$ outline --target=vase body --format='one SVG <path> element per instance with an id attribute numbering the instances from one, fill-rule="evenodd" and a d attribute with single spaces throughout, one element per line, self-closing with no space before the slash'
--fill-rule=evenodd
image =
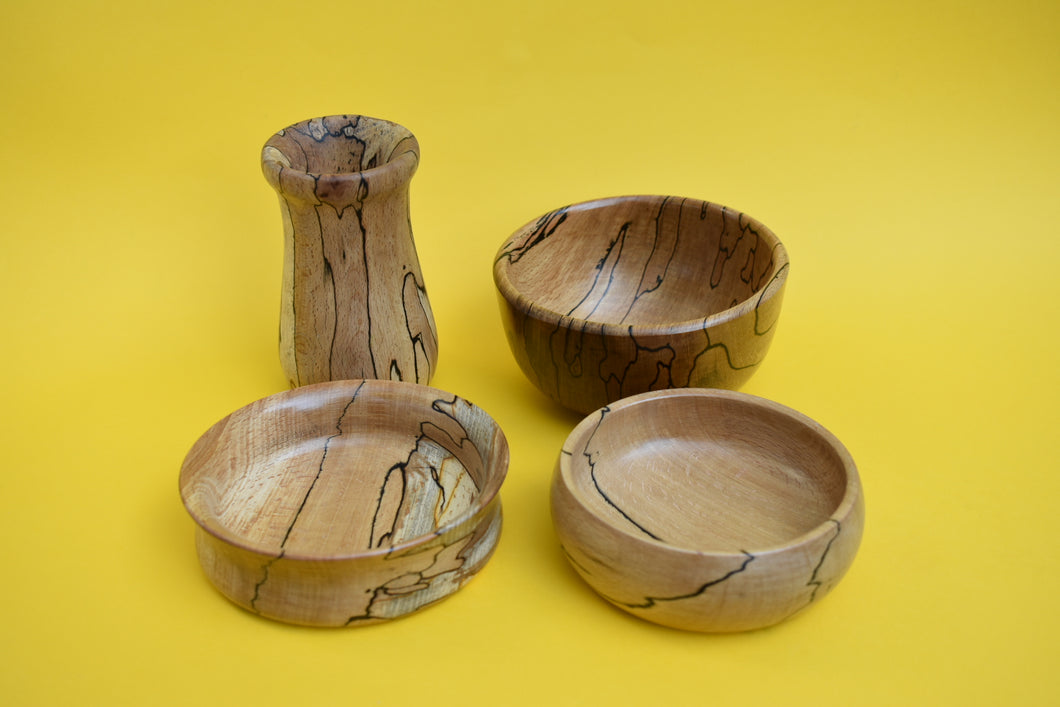
<path id="1" fill-rule="evenodd" d="M 391 379 L 427 384 L 437 363 L 437 334 L 416 251 L 409 213 L 409 185 L 419 161 L 419 145 L 412 133 L 396 123 L 357 115 L 340 115 L 308 120 L 281 130 L 269 139 L 261 152 L 264 176 L 279 196 L 285 243 L 279 342 L 281 363 L 292 387 L 327 381 L 350 379 Z"/>

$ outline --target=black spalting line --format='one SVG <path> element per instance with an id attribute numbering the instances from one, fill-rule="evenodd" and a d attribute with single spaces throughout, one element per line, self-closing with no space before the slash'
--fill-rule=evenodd
<path id="1" fill-rule="evenodd" d="M 428 464 L 432 481 L 437 488 L 440 496 L 440 504 L 437 505 L 442 509 L 442 514 L 444 514 L 447 504 L 446 490 L 440 479 L 440 470 L 432 464 Z M 438 517 L 436 514 L 436 524 Z"/>
<path id="2" fill-rule="evenodd" d="M 726 344 L 722 342 L 715 343 L 711 341 L 708 323 L 709 317 L 703 319 L 703 332 L 707 339 L 707 345 L 693 357 L 692 364 L 689 369 L 689 377 L 683 385 L 689 385 L 692 373 L 696 367 L 698 360 L 714 349 L 721 349 L 724 353 L 726 364 L 732 370 L 737 371 L 753 368 L 761 364 L 761 359 L 742 366 L 735 365 L 731 358 L 731 354 Z M 771 284 L 778 279 L 788 269 L 789 264 L 785 263 L 772 277 L 770 281 L 759 293 L 754 310 L 754 336 L 763 336 L 769 333 L 776 324 L 776 319 L 765 329 L 760 329 L 760 307 Z M 773 260 L 771 251 L 771 262 Z"/>
<path id="3" fill-rule="evenodd" d="M 767 334 L 775 325 L 778 319 L 775 319 L 767 328 L 760 330 L 760 321 L 759 308 L 765 296 L 773 282 L 777 280 L 789 267 L 789 263 L 785 263 L 773 276 L 768 284 L 762 290 L 755 307 L 755 317 L 754 332 L 756 336 L 761 336 Z"/>
<path id="4" fill-rule="evenodd" d="M 365 609 L 365 613 L 361 615 L 354 615 L 348 618 L 344 625 L 348 626 L 355 622 L 369 620 L 375 620 L 380 618 L 371 615 L 372 608 L 381 595 L 385 595 L 386 591 L 384 585 L 371 590 L 372 596 Z"/>
<path id="5" fill-rule="evenodd" d="M 812 603 L 815 599 L 818 591 L 823 583 L 818 579 L 818 575 L 833 544 L 838 537 L 841 531 L 841 523 L 836 519 L 830 517 L 829 521 L 835 524 L 835 533 L 828 542 L 818 562 L 813 571 L 810 579 L 807 583 L 807 587 L 812 585 L 813 589 L 808 603 Z"/>
<path id="6" fill-rule="evenodd" d="M 417 307 L 423 318 L 424 326 L 431 338 L 433 347 L 437 350 L 437 336 L 431 325 L 431 320 L 419 299 L 417 295 L 416 301 L 409 303 L 402 297 L 402 306 L 405 317 L 405 328 L 412 346 L 415 382 L 429 381 L 431 377 L 431 362 L 423 332 L 413 334 L 409 312 L 410 308 Z M 426 297 L 425 285 L 419 282 L 414 273 L 410 270 L 403 278 L 402 293 L 406 292 L 405 288 L 410 278 L 416 293 L 421 293 Z M 417 352 L 422 350 L 422 355 L 427 371 L 425 376 L 421 378 L 420 365 L 420 357 Z"/>
<path id="7" fill-rule="evenodd" d="M 776 274 L 772 272 L 775 268 L 775 254 L 780 243 L 776 243 L 769 251 L 769 260 L 760 268 L 760 273 L 755 281 L 751 283 L 753 292 L 757 292 L 761 289 L 763 280 L 768 276 L 771 280 Z"/>
<path id="8" fill-rule="evenodd" d="M 522 340 L 529 342 L 533 340 L 530 335 L 535 319 L 533 314 L 534 306 L 531 302 L 528 306 L 526 314 L 521 315 L 517 312 L 512 320 L 513 329 L 517 324 L 520 329 Z M 538 370 L 536 365 L 531 362 L 530 369 L 532 370 L 538 386 L 543 389 L 544 387 L 544 381 Z M 549 357 L 552 358 L 551 348 L 552 342 L 552 334 L 550 334 L 548 339 L 549 347 Z M 557 382 L 557 390 L 556 395 L 559 396 L 558 381 L 558 369 L 557 374 L 554 378 Z"/>
<path id="9" fill-rule="evenodd" d="M 291 142 L 298 147 L 302 154 L 303 158 L 303 162 L 308 166 L 310 162 L 308 154 L 302 144 L 298 140 L 292 139 Z M 296 130 L 295 133 L 298 134 L 305 134 Z M 311 139 L 313 139 L 311 135 L 305 135 Z"/>
<path id="10" fill-rule="evenodd" d="M 346 123 L 342 125 L 335 131 L 328 129 L 324 119 L 331 116 L 326 116 L 305 121 L 301 124 L 294 126 L 294 131 L 298 134 L 305 136 L 321 145 L 328 137 L 334 138 L 341 137 L 348 139 L 353 139 L 362 144 L 365 143 L 354 135 L 346 135 L 345 130 L 350 127 L 355 134 L 359 125 L 361 116 L 356 116 L 351 120 L 349 115 L 342 115 L 341 118 L 347 118 Z M 318 122 L 324 129 L 324 133 L 318 138 L 314 137 L 307 127 L 314 122 Z M 305 125 L 305 128 L 299 129 L 300 125 Z"/>
<path id="11" fill-rule="evenodd" d="M 662 275 L 657 275 L 654 285 L 646 287 L 644 285 L 648 270 L 652 262 L 659 244 L 662 226 L 662 216 L 667 204 L 672 198 L 668 196 L 663 199 L 655 216 L 655 237 L 650 254 L 644 263 L 640 280 L 636 291 L 627 311 L 618 322 L 623 324 L 641 297 L 657 290 L 662 284 L 677 252 L 681 231 L 681 221 L 683 214 L 683 210 L 686 199 L 681 199 L 681 203 L 678 209 L 678 222 L 674 235 L 674 243 L 673 250 L 666 259 Z"/>
<path id="12" fill-rule="evenodd" d="M 560 547 L 569 562 L 581 573 L 585 575 L 592 576 L 593 574 L 590 570 L 578 561 L 574 557 L 564 545 L 560 542 Z"/>
<path id="13" fill-rule="evenodd" d="M 371 615 L 375 604 L 382 599 L 410 594 L 429 589 L 432 581 L 424 576 L 426 570 L 421 572 L 409 573 L 398 578 L 402 579 L 410 575 L 414 578 L 412 583 L 403 583 L 397 591 L 391 591 L 387 586 L 392 580 L 386 584 L 371 589 L 371 598 L 366 606 L 363 614 L 350 616 L 345 623 L 346 627 L 360 621 L 375 621 L 386 620 L 391 617 Z M 440 600 L 445 597 L 437 597 L 417 607 L 416 612 Z M 441 546 L 439 554 L 449 546 Z M 438 561 L 436 554 L 434 562 Z"/>
<path id="14" fill-rule="evenodd" d="M 367 605 L 363 614 L 350 616 L 345 623 L 346 626 L 359 621 L 384 620 L 389 617 L 372 616 L 372 611 L 377 601 L 385 597 L 398 596 L 410 594 L 416 591 L 422 591 L 429 588 L 434 578 L 446 573 L 428 576 L 431 569 L 437 564 L 439 556 L 450 547 L 459 543 L 470 537 L 467 547 L 456 555 L 460 560 L 460 565 L 450 572 L 456 572 L 463 569 L 468 557 L 464 555 L 473 551 L 481 541 L 487 537 L 488 529 L 477 540 L 473 537 L 477 534 L 475 530 L 449 543 L 445 543 L 438 547 L 429 566 L 418 572 L 411 572 L 401 575 L 398 579 L 411 576 L 416 580 L 412 583 L 402 583 L 399 591 L 391 592 L 387 587 L 393 580 L 367 591 L 371 592 L 372 596 Z M 417 611 L 439 601 L 445 597 L 437 597 L 417 607 Z M 391 559 L 392 552 L 387 554 L 386 559 Z M 410 591 L 410 586 L 415 588 Z M 459 583 L 465 582 L 466 578 Z"/>
<path id="15" fill-rule="evenodd" d="M 610 241 L 603 256 L 594 268 L 597 272 L 590 286 L 583 297 L 567 312 L 567 316 L 571 316 L 589 297 L 595 290 L 603 273 L 604 267 L 610 259 L 616 245 L 618 245 L 618 251 L 611 265 L 606 285 L 602 294 L 598 296 L 593 307 L 582 319 L 589 320 L 600 305 L 606 298 L 614 282 L 615 272 L 618 264 L 622 257 L 626 239 L 633 222 L 626 222 L 620 228 L 615 238 Z"/>
<path id="16" fill-rule="evenodd" d="M 582 454 L 586 459 L 590 469 L 590 477 L 599 495 L 627 521 L 650 538 L 661 541 L 661 538 L 653 533 L 635 520 L 612 500 L 601 487 L 596 476 L 595 462 L 588 450 L 594 436 L 601 426 L 607 414 L 611 412 L 611 407 L 605 406 L 599 412 L 600 417 L 596 425 L 586 441 Z"/>
<path id="17" fill-rule="evenodd" d="M 538 219 L 533 230 L 520 245 L 511 244 L 510 248 L 506 248 L 499 253 L 495 262 L 507 258 L 509 262 L 513 264 L 522 258 L 528 251 L 548 238 L 565 222 L 570 206 L 566 206 L 548 213 Z"/>
<path id="18" fill-rule="evenodd" d="M 646 597 L 644 602 L 638 603 L 630 603 L 618 601 L 612 597 L 607 597 L 609 601 L 628 608 L 639 609 L 649 609 L 661 602 L 669 602 L 693 598 L 701 595 L 711 588 L 746 570 L 750 563 L 755 560 L 755 556 L 744 550 L 740 550 L 745 558 L 741 565 L 718 578 L 707 582 L 695 590 L 686 594 L 664 597 Z"/>
<path id="19" fill-rule="evenodd" d="M 653 354 L 659 354 L 664 351 L 670 354 L 667 362 L 657 361 L 657 374 L 660 368 L 667 370 L 667 376 L 672 380 L 672 367 L 677 358 L 677 351 L 669 344 L 665 344 L 654 348 L 646 346 L 638 342 L 633 332 L 632 324 L 628 329 L 628 334 L 635 347 L 636 352 L 633 358 L 626 367 L 623 376 L 623 381 L 628 375 L 629 370 L 635 365 L 639 359 L 641 351 Z"/>
<path id="20" fill-rule="evenodd" d="M 298 365 L 298 355 L 295 343 L 297 336 L 298 311 L 296 299 L 292 291 L 291 299 L 292 317 L 292 328 L 290 345 L 294 367 L 295 378 L 294 385 L 301 385 L 301 378 Z M 292 258 L 292 277 L 291 282 L 293 287 L 294 275 L 298 267 L 298 248 L 294 242 L 295 236 L 293 232 L 293 218 L 290 205 L 285 196 L 281 199 L 281 209 L 286 210 L 287 222 L 292 224 L 291 242 Z M 283 166 L 281 165 L 277 177 L 279 183 L 282 178 Z"/>
<path id="21" fill-rule="evenodd" d="M 363 199 L 367 197 L 367 184 L 364 184 L 364 191 L 359 208 L 355 207 L 355 212 L 357 219 L 357 224 L 361 237 L 361 251 L 364 269 L 364 282 L 365 294 L 364 309 L 367 321 L 368 339 L 368 351 L 372 367 L 372 378 L 378 378 L 378 372 L 372 342 L 372 328 L 373 328 L 370 304 L 372 291 L 368 259 L 368 248 L 366 228 L 364 224 L 363 208 Z"/>
<path id="22" fill-rule="evenodd" d="M 395 155 L 402 144 L 414 139 L 410 136 L 407 137 L 404 137 L 395 144 L 390 152 L 386 157 L 387 164 L 395 159 Z M 416 156 L 417 162 L 419 161 L 419 154 L 415 149 L 411 148 L 406 149 L 399 156 L 410 153 Z"/>
<path id="23" fill-rule="evenodd" d="M 346 123 L 340 125 L 334 129 L 329 128 L 323 118 L 312 119 L 304 122 L 305 127 L 293 126 L 292 130 L 296 135 L 300 135 L 318 144 L 322 144 L 330 138 L 339 138 L 356 143 L 361 146 L 361 156 L 358 160 L 355 171 L 359 172 L 374 166 L 374 155 L 369 158 L 369 164 L 365 165 L 362 160 L 368 151 L 368 143 L 357 136 L 357 132 L 361 117 L 357 116 L 352 121 L 348 115 L 343 115 L 342 118 L 346 118 Z M 323 129 L 323 131 L 319 138 L 313 135 L 308 126 L 312 124 L 316 120 Z M 301 150 L 308 166 L 309 161 L 304 148 L 297 139 L 291 139 Z M 307 168 L 306 173 L 313 175 Z M 356 153 L 350 152 L 351 155 Z"/>
<path id="24" fill-rule="evenodd" d="M 724 354 L 726 363 L 729 368 L 734 371 L 745 370 L 760 365 L 761 360 L 755 361 L 746 365 L 738 366 L 733 363 L 731 359 L 731 354 L 726 344 L 721 342 L 717 343 L 712 343 L 706 318 L 704 320 L 703 332 L 707 339 L 707 346 L 694 356 L 692 360 L 692 364 L 689 370 L 689 376 L 685 383 L 686 387 L 689 384 L 692 374 L 695 370 L 698 360 L 713 350 L 717 349 L 721 349 Z"/>
<path id="25" fill-rule="evenodd" d="M 739 213 L 739 225 L 743 233 L 750 233 L 754 235 L 755 239 L 754 245 L 750 247 L 747 259 L 740 273 L 740 277 L 741 281 L 753 287 L 754 273 L 754 266 L 757 256 L 757 252 L 761 242 L 761 236 L 749 223 L 745 224 L 743 219 L 747 218 L 745 214 Z"/>
<path id="26" fill-rule="evenodd" d="M 347 204 L 340 209 L 334 204 L 328 202 L 318 193 L 314 194 L 319 203 L 315 208 L 327 207 L 334 211 L 339 221 L 341 221 L 345 218 L 347 210 L 353 208 L 356 214 L 358 210 L 357 205 L 359 205 L 363 208 L 363 201 L 368 189 L 368 181 L 363 178 L 359 178 L 357 195 L 352 203 Z M 319 180 L 319 175 L 311 175 L 314 179 Z"/>
<path id="27" fill-rule="evenodd" d="M 453 394 L 452 399 L 438 398 L 431 402 L 431 408 L 436 412 L 450 419 L 462 430 L 463 434 L 459 439 L 455 438 L 450 434 L 439 426 L 429 422 L 421 423 L 421 431 L 424 426 L 429 424 L 443 432 L 458 446 L 462 448 L 465 442 L 471 441 L 466 429 L 452 411 L 459 401 L 459 396 Z"/>
<path id="28" fill-rule="evenodd" d="M 393 537 L 400 510 L 404 504 L 407 483 L 406 468 L 417 449 L 420 441 L 418 437 L 416 445 L 410 452 L 405 462 L 396 463 L 388 469 L 380 486 L 375 509 L 370 529 L 369 542 L 370 547 L 381 547 L 386 540 Z M 380 535 L 376 541 L 376 524 L 379 518 L 391 479 L 395 473 L 400 473 L 400 498 L 397 505 L 397 510 L 393 517 L 388 531 Z"/>
<path id="29" fill-rule="evenodd" d="M 463 424 L 452 411 L 459 401 L 459 396 L 453 395 L 453 400 L 435 399 L 430 407 L 441 415 L 452 420 L 463 434 L 458 438 L 454 437 L 448 430 L 430 421 L 423 421 L 420 426 L 421 438 L 438 442 L 439 434 L 429 435 L 427 429 L 431 428 L 439 433 L 448 437 L 457 448 L 463 450 L 466 444 L 470 444 L 473 451 L 477 452 L 467 431 Z M 471 481 L 477 491 L 482 491 L 478 481 L 467 469 L 466 474 Z M 449 408 L 444 410 L 443 406 Z"/>
<path id="30" fill-rule="evenodd" d="M 302 154 L 303 162 L 308 166 L 309 162 L 308 155 L 299 141 L 292 136 L 288 142 L 297 147 Z M 271 138 L 268 144 L 278 151 L 290 162 L 290 158 L 285 152 L 275 145 L 271 145 L 272 141 Z M 289 129 L 282 129 L 276 132 L 275 137 L 286 137 Z M 301 131 L 295 130 L 292 126 L 291 131 L 296 135 L 305 135 Z M 282 185 L 281 174 L 277 173 L 277 182 Z M 279 170 L 283 170 L 282 164 Z M 311 139 L 311 136 L 306 136 Z"/>
<path id="31" fill-rule="evenodd" d="M 597 377 L 604 384 L 605 392 L 609 383 L 613 381 L 618 385 L 618 397 L 624 397 L 622 390 L 630 371 L 639 361 L 641 352 L 652 354 L 660 354 L 667 351 L 670 355 L 664 360 L 656 360 L 656 382 L 664 375 L 672 381 L 672 368 L 677 356 L 676 352 L 671 345 L 666 344 L 653 348 L 639 343 L 634 334 L 632 325 L 628 325 L 627 334 L 634 345 L 634 356 L 625 362 L 620 375 L 613 373 L 604 375 L 604 371 L 607 367 L 607 361 L 611 354 L 605 346 L 604 353 L 597 367 Z M 622 360 L 626 360 L 623 355 Z M 673 387 L 669 385 L 665 387 Z"/>
<path id="32" fill-rule="evenodd" d="M 746 259 L 738 275 L 740 281 L 751 286 L 752 295 L 757 290 L 761 280 L 755 281 L 756 264 L 759 260 L 758 251 L 762 242 L 761 235 L 750 223 L 750 217 L 741 212 L 734 212 L 726 207 L 722 206 L 722 232 L 719 238 L 719 246 L 711 276 L 711 289 L 718 287 L 722 282 L 724 268 L 731 259 L 735 257 L 744 238 L 749 234 L 755 237 L 754 245 L 749 247 Z M 729 246 L 725 246 L 725 237 L 728 232 L 728 221 L 725 217 L 731 213 L 736 213 L 740 233 L 735 236 L 736 240 Z M 770 259 L 762 269 L 763 276 L 769 271 L 772 261 L 772 250 Z"/>
<path id="33" fill-rule="evenodd" d="M 334 276 L 334 271 L 328 258 L 326 253 L 323 254 L 324 274 L 325 282 L 329 284 L 331 293 L 333 318 L 331 335 L 329 344 L 328 361 L 328 380 L 334 380 L 333 365 L 336 340 L 338 336 L 338 323 L 339 317 L 338 302 L 338 298 Z M 323 233 L 321 233 L 322 246 L 323 244 Z"/>
<path id="34" fill-rule="evenodd" d="M 328 258 L 327 245 L 324 234 L 324 230 L 319 209 L 323 204 L 319 203 L 314 206 L 314 215 L 317 221 L 317 231 L 319 235 L 321 256 L 324 266 L 323 277 L 326 285 L 330 287 L 333 318 L 331 335 L 328 346 L 328 378 L 333 379 L 333 363 L 335 343 L 337 337 L 338 325 L 337 295 L 333 269 Z M 314 181 L 313 195 L 319 200 L 317 189 L 319 185 L 319 175 L 310 175 Z"/>
<path id="35" fill-rule="evenodd" d="M 296 133 L 303 135 L 318 143 L 322 143 L 328 138 L 340 138 L 353 141 L 362 146 L 361 154 L 362 158 L 368 154 L 368 143 L 356 135 L 362 116 L 355 116 L 352 120 L 347 114 L 342 116 L 347 122 L 334 129 L 328 129 L 323 119 L 317 119 L 325 129 L 324 134 L 317 138 L 305 130 L 295 130 Z M 384 161 L 391 162 L 400 148 L 406 143 L 414 139 L 412 136 L 406 136 L 393 145 L 389 154 L 385 156 Z M 357 171 L 364 171 L 378 166 L 377 154 L 369 155 L 367 165 L 362 160 L 358 160 Z M 415 149 L 407 148 L 401 154 L 413 153 L 419 160 L 419 154 Z M 306 121 L 307 125 L 314 121 Z"/>
<path id="36" fill-rule="evenodd" d="M 725 266 L 732 257 L 737 249 L 742 238 L 742 230 L 740 235 L 736 236 L 736 241 L 732 244 L 731 248 L 725 246 L 725 237 L 728 232 L 728 221 L 727 216 L 730 210 L 726 206 L 721 206 L 722 231 L 718 241 L 719 246 L 711 276 L 710 283 L 711 288 L 713 289 L 719 286 L 722 279 Z"/>
<path id="37" fill-rule="evenodd" d="M 336 423 L 336 432 L 326 438 L 321 458 L 316 476 L 304 496 L 287 530 L 281 543 L 281 551 L 284 550 L 290 535 L 313 490 L 318 482 L 323 472 L 324 466 L 331 442 L 336 438 L 343 435 L 342 422 L 349 409 L 356 400 L 366 381 L 360 381 L 350 400 L 345 406 Z"/>
<path id="38" fill-rule="evenodd" d="M 455 407 L 459 397 L 454 395 L 452 400 L 437 399 L 432 402 L 431 408 L 438 413 L 454 421 L 463 432 L 462 438 L 454 438 L 448 431 L 428 420 L 420 422 L 420 432 L 405 461 L 396 463 L 389 468 L 380 487 L 370 529 L 370 538 L 376 538 L 376 526 L 390 480 L 395 473 L 399 473 L 401 477 L 401 497 L 397 507 L 400 509 L 404 503 L 407 484 L 407 469 L 423 441 L 436 439 L 427 430 L 434 429 L 448 437 L 461 450 L 470 439 L 466 429 L 450 410 L 445 410 L 443 406 Z M 398 518 L 396 513 L 388 531 L 380 535 L 374 546 L 380 548 L 388 538 L 392 538 Z M 481 490 L 475 477 L 469 471 L 467 475 L 475 486 L 477 490 Z"/>
<path id="39" fill-rule="evenodd" d="M 418 345 L 422 349 L 422 336 L 413 333 L 409 313 L 410 305 L 405 296 L 405 290 L 409 277 L 413 278 L 414 285 L 418 290 L 418 285 L 412 272 L 407 272 L 402 279 L 401 293 L 402 309 L 404 316 L 406 334 L 412 346 L 412 357 L 414 382 L 421 382 L 419 374 L 419 360 Z M 391 378 L 396 370 L 399 380 L 406 380 L 396 360 L 391 358 Z M 426 350 L 424 349 L 424 358 L 426 358 Z"/>
<path id="40" fill-rule="evenodd" d="M 548 345 L 549 360 L 553 367 L 554 373 L 553 379 L 556 385 L 556 398 L 562 400 L 560 365 L 557 359 L 556 352 L 555 338 L 562 330 L 565 317 L 560 317 L 553 329 L 549 334 L 548 339 L 549 347 Z M 560 357 L 565 359 L 565 353 L 566 345 L 564 341 L 564 351 Z"/>
<path id="41" fill-rule="evenodd" d="M 317 473 L 305 494 L 281 541 L 278 555 L 270 559 L 263 567 L 263 577 L 255 586 L 250 605 L 253 610 L 257 611 L 256 603 L 259 599 L 260 589 L 268 579 L 271 566 L 285 556 L 286 546 L 293 529 L 305 507 L 310 495 L 321 477 L 331 441 L 343 434 L 342 422 L 346 414 L 357 398 L 364 384 L 363 380 L 355 389 L 351 398 L 344 407 L 336 422 L 336 432 L 325 439 L 323 450 Z"/>
<path id="42" fill-rule="evenodd" d="M 250 603 L 250 607 L 253 611 L 258 612 L 256 604 L 259 599 L 260 588 L 265 584 L 269 577 L 269 572 L 272 565 L 284 556 L 284 550 L 281 549 L 280 553 L 275 557 L 270 559 L 262 568 L 263 574 L 262 579 L 255 584 L 254 591 Z"/>
<path id="43" fill-rule="evenodd" d="M 564 334 L 563 362 L 569 375 L 577 379 L 583 374 L 582 355 L 584 337 L 589 325 L 588 321 L 583 321 L 579 329 L 574 328 L 572 320 L 572 325 Z"/>

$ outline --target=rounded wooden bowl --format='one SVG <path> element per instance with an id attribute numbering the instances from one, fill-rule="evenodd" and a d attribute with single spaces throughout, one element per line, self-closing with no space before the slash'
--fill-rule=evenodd
<path id="1" fill-rule="evenodd" d="M 589 585 L 614 605 L 644 619 L 676 628 L 717 632 L 754 629 L 776 624 L 820 599 L 837 584 L 854 559 L 863 530 L 864 506 L 856 465 L 843 445 L 823 427 L 801 414 L 773 402 L 728 390 L 679 389 L 636 395 L 591 414 L 570 433 L 558 460 L 551 488 L 552 517 L 559 540 L 573 567 Z"/>
<path id="2" fill-rule="evenodd" d="M 418 384 L 379 380 L 325 382 L 270 396 L 238 410 L 211 427 L 191 448 L 180 471 L 180 490 L 186 508 L 197 524 L 197 554 L 208 578 L 228 599 L 257 614 L 291 623 L 326 626 L 363 625 L 408 614 L 450 595 L 473 577 L 490 558 L 501 529 L 500 488 L 507 471 L 509 452 L 503 432 L 483 410 L 452 394 Z"/>
<path id="3" fill-rule="evenodd" d="M 580 203 L 553 211 L 520 228 L 499 250 L 493 268 L 507 338 L 521 369 L 543 392 L 570 409 L 586 413 L 621 398 L 651 390 L 685 387 L 738 388 L 752 375 L 768 350 L 780 309 L 790 261 L 782 244 L 768 228 L 743 213 L 699 200 L 661 196 L 629 196 Z"/>

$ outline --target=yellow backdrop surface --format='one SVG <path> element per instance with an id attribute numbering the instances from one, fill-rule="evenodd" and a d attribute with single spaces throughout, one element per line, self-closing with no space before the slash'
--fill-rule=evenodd
<path id="1" fill-rule="evenodd" d="M 0 293 L 3 303 L 0 513 L 0 702 L 5 704 L 432 705 L 763 704 L 1056 704 L 1060 581 L 1057 439 L 1060 212 L 1060 4 L 1044 2 L 690 3 L 652 2 L 35 2 L 0 4 Z M 745 391 L 791 406 L 824 424 L 847 445 L 859 465 L 867 502 L 867 528 L 858 558 L 842 584 L 809 610 L 776 628 L 735 635 L 701 635 L 666 629 L 625 615 L 596 596 L 568 566 L 553 535 L 546 496 L 553 463 L 577 417 L 554 407 L 522 376 L 506 346 L 490 274 L 494 252 L 515 228 L 553 207 L 596 197 L 645 193 L 699 197 L 746 211 L 773 228 L 793 259 L 784 309 L 771 352 Z M 180 462 L 198 435 L 231 410 L 285 388 L 276 347 L 282 255 L 281 214 L 257 164 L 260 147 L 272 132 L 304 118 L 355 112 L 398 121 L 418 135 L 423 159 L 412 184 L 412 224 L 440 335 L 441 356 L 434 385 L 472 400 L 498 419 L 512 447 L 503 536 L 490 565 L 464 590 L 421 613 L 384 625 L 344 630 L 303 629 L 262 619 L 231 605 L 203 578 L 176 485 Z"/>

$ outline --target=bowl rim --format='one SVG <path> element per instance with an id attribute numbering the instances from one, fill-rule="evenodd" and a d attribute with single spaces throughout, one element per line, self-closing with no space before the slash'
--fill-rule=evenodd
<path id="1" fill-rule="evenodd" d="M 741 317 L 752 312 L 756 314 L 762 303 L 773 298 L 784 287 L 790 268 L 790 259 L 783 243 L 770 228 L 744 212 L 716 203 L 690 197 L 643 194 L 632 194 L 594 199 L 573 203 L 545 213 L 517 228 L 504 242 L 495 254 L 493 272 L 495 286 L 507 302 L 524 314 L 557 326 L 591 326 L 603 336 L 666 336 L 707 329 Z M 704 316 L 665 324 L 625 324 L 575 317 L 541 306 L 532 300 L 516 287 L 509 276 L 510 258 L 506 258 L 506 246 L 516 237 L 539 224 L 543 219 L 562 211 L 580 211 L 606 208 L 622 203 L 661 204 L 673 199 L 700 204 L 718 206 L 724 211 L 733 213 L 759 235 L 765 235 L 774 241 L 772 252 L 776 264 L 773 276 L 755 293 L 733 306 Z M 754 328 L 758 331 L 757 320 Z"/>
<path id="2" fill-rule="evenodd" d="M 632 541 L 659 548 L 667 552 L 701 558 L 742 558 L 749 554 L 759 556 L 790 551 L 833 533 L 837 520 L 849 518 L 856 511 L 862 496 L 860 479 L 855 462 L 849 452 L 837 437 L 819 423 L 802 413 L 771 400 L 743 392 L 713 388 L 675 388 L 635 394 L 598 409 L 582 419 L 566 438 L 560 453 L 555 476 L 562 484 L 581 512 Z M 606 519 L 594 512 L 583 496 L 578 485 L 574 483 L 571 461 L 578 443 L 608 413 L 645 404 L 651 405 L 672 397 L 686 397 L 723 399 L 778 414 L 809 429 L 826 442 L 839 458 L 843 470 L 845 485 L 843 496 L 827 518 L 802 534 L 790 538 L 786 541 L 769 545 L 749 547 L 736 551 L 696 549 L 668 543 L 630 530 Z"/>
<path id="3" fill-rule="evenodd" d="M 486 518 L 475 521 L 499 499 L 500 489 L 506 477 L 510 461 L 510 448 L 502 428 L 487 411 L 463 397 L 434 387 L 411 382 L 380 379 L 357 379 L 324 382 L 298 387 L 261 398 L 236 409 L 209 427 L 193 444 L 182 462 L 179 478 L 179 489 L 183 505 L 200 530 L 233 547 L 259 555 L 279 559 L 314 562 L 338 562 L 383 557 L 425 545 L 435 538 L 443 536 L 473 522 L 479 523 Z M 206 440 L 214 430 L 226 425 L 236 415 L 252 414 L 254 408 L 263 406 L 270 402 L 289 401 L 323 391 L 333 397 L 342 391 L 344 397 L 357 394 L 363 386 L 383 389 L 396 386 L 416 388 L 420 394 L 439 395 L 447 402 L 463 401 L 483 414 L 491 424 L 495 443 L 500 445 L 497 468 L 488 477 L 484 487 L 464 512 L 431 532 L 385 547 L 354 552 L 319 554 L 262 547 L 233 532 L 225 525 L 218 523 L 215 527 L 205 523 L 203 517 L 191 506 L 189 490 L 195 486 L 188 468 L 189 460 L 196 448 Z"/>

